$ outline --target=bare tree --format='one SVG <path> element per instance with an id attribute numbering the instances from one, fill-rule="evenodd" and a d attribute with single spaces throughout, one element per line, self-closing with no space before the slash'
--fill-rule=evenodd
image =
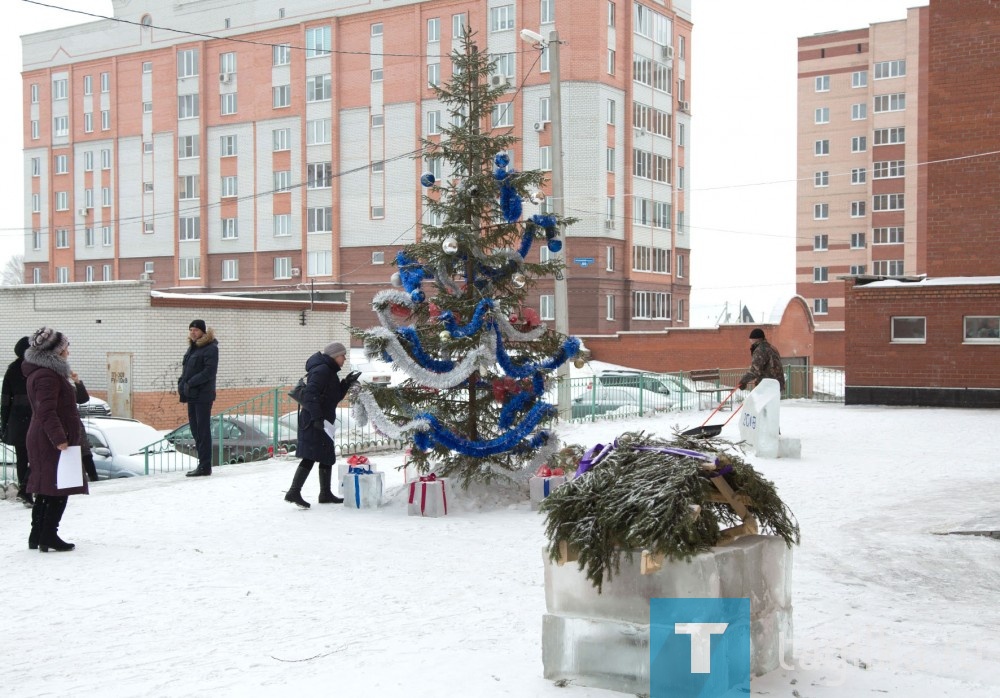
<path id="1" fill-rule="evenodd" d="M 20 285 L 24 283 L 24 255 L 16 254 L 9 258 L 0 273 L 0 285 L 7 286 Z"/>

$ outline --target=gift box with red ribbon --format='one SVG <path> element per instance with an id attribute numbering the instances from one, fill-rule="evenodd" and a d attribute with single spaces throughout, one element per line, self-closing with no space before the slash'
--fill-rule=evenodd
<path id="1" fill-rule="evenodd" d="M 346 507 L 355 509 L 372 508 L 378 508 L 381 504 L 384 481 L 384 473 L 376 472 L 365 466 L 350 466 L 341 481 L 344 503 Z"/>
<path id="2" fill-rule="evenodd" d="M 408 516 L 440 517 L 447 515 L 446 478 L 438 478 L 434 473 L 409 482 L 408 507 Z"/>
<path id="3" fill-rule="evenodd" d="M 537 510 L 541 502 L 550 495 L 553 490 L 566 482 L 566 478 L 562 469 L 558 468 L 551 469 L 546 466 L 542 466 L 538 471 L 529 481 L 529 496 L 532 509 Z"/>
<path id="4" fill-rule="evenodd" d="M 348 474 L 350 468 L 357 467 L 375 472 L 379 472 L 377 466 L 373 463 L 364 455 L 355 454 L 337 464 L 338 471 L 337 480 L 338 494 L 343 497 L 344 490 L 343 485 L 345 476 Z"/>

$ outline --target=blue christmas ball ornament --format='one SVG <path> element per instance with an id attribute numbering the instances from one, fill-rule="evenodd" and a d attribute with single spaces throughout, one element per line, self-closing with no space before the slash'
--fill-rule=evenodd
<path id="1" fill-rule="evenodd" d="M 425 300 L 425 296 L 424 292 L 419 289 L 416 289 L 411 292 L 410 296 L 412 301 L 416 303 L 421 303 Z"/>
<path id="2" fill-rule="evenodd" d="M 506 168 L 509 164 L 510 161 L 507 153 L 501 152 L 496 155 L 494 161 L 497 166 L 501 168 Z"/>
<path id="3" fill-rule="evenodd" d="M 552 239 L 547 242 L 547 247 L 551 253 L 558 253 L 562 248 L 562 242 L 556 239 Z"/>
<path id="4" fill-rule="evenodd" d="M 496 168 L 493 173 L 494 178 L 498 181 L 502 181 L 506 178 L 507 174 L 505 170 L 501 168 Z"/>
<path id="5" fill-rule="evenodd" d="M 485 288 L 489 284 L 489 279 L 481 276 L 476 278 L 474 282 L 474 286 L 480 290 Z"/>
<path id="6" fill-rule="evenodd" d="M 421 184 L 425 187 L 430 187 L 435 183 L 436 179 L 433 173 L 428 171 L 422 174 L 420 180 Z"/>

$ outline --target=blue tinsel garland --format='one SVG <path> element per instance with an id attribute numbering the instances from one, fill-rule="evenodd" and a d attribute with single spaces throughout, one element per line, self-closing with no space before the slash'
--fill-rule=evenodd
<path id="1" fill-rule="evenodd" d="M 503 344 L 503 340 L 498 328 L 494 324 L 494 330 L 497 335 L 497 360 L 507 375 L 517 378 L 525 378 L 537 371 L 554 369 L 579 354 L 580 340 L 575 337 L 570 337 L 565 341 L 556 355 L 545 361 L 534 363 L 528 363 L 518 366 L 512 363 Z"/>
<path id="2" fill-rule="evenodd" d="M 530 434 L 542 420 L 554 416 L 557 412 L 556 407 L 540 401 L 527 414 L 520 424 L 502 436 L 487 441 L 469 441 L 445 429 L 435 417 L 428 413 L 417 415 L 416 419 L 426 419 L 431 425 L 429 431 L 414 433 L 414 445 L 423 450 L 429 450 L 436 442 L 447 448 L 469 456 L 484 457 L 511 451 L 519 442 Z M 549 437 L 539 434 L 529 442 L 529 446 L 540 438 L 545 439 Z"/>
<path id="3" fill-rule="evenodd" d="M 513 422 L 515 415 L 536 399 L 536 396 L 528 392 L 522 392 L 515 395 L 509 399 L 502 409 L 498 420 L 498 424 L 500 428 L 505 430 L 509 428 Z"/>
<path id="4" fill-rule="evenodd" d="M 437 360 L 428 355 L 423 349 L 418 335 L 416 331 L 412 326 L 398 328 L 397 333 L 409 343 L 411 347 L 411 352 L 413 356 L 423 368 L 440 373 L 445 373 L 455 369 L 455 362 L 448 360 Z"/>
<path id="5" fill-rule="evenodd" d="M 502 213 L 505 221 L 512 223 L 519 220 L 523 212 L 522 201 L 515 188 L 506 182 L 502 184 L 500 192 L 500 204 Z"/>
<path id="6" fill-rule="evenodd" d="M 487 298 L 479 302 L 469 323 L 461 326 L 457 324 L 451 311 L 444 311 L 440 313 L 439 319 L 450 333 L 454 337 L 467 337 L 480 331 L 483 325 L 483 319 L 487 311 L 491 309 L 494 304 L 493 300 Z"/>
<path id="7" fill-rule="evenodd" d="M 526 258 L 527 254 L 529 253 L 533 243 L 534 237 L 534 226 L 530 223 L 528 223 L 525 228 L 525 232 L 523 233 L 520 245 L 517 252 L 522 259 Z"/>

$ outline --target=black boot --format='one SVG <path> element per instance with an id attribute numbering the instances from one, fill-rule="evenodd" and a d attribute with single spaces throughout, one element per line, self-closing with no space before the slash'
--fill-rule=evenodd
<path id="1" fill-rule="evenodd" d="M 39 495 L 34 498 L 34 504 L 32 508 L 31 528 L 29 533 L 28 546 L 30 550 L 34 550 L 38 549 L 41 535 L 43 521 L 45 516 L 46 496 Z"/>
<path id="2" fill-rule="evenodd" d="M 51 551 L 60 552 L 70 551 L 75 548 L 75 544 L 64 542 L 57 534 L 60 521 L 67 505 L 68 497 L 63 496 L 59 497 L 46 497 L 46 503 L 39 542 L 39 552 L 47 552 Z"/>
<path id="3" fill-rule="evenodd" d="M 212 470 L 211 466 L 204 467 L 206 466 L 199 465 L 197 468 L 186 473 L 186 477 L 196 477 L 209 476 L 212 474 Z"/>
<path id="4" fill-rule="evenodd" d="M 26 484 L 19 487 L 16 497 L 26 507 L 34 507 L 34 500 L 32 494 L 28 493 L 25 488 Z"/>
<path id="5" fill-rule="evenodd" d="M 296 504 L 299 508 L 306 509 L 310 508 L 310 504 L 301 498 L 301 489 L 305 482 L 312 468 L 312 461 L 307 465 L 304 460 L 296 469 L 291 486 L 284 497 L 285 501 Z"/>
<path id="6" fill-rule="evenodd" d="M 318 503 L 334 503 L 336 504 L 343 503 L 343 499 L 333 494 L 331 489 L 332 475 L 332 466 L 324 465 L 319 465 L 320 492 L 318 498 Z"/>

